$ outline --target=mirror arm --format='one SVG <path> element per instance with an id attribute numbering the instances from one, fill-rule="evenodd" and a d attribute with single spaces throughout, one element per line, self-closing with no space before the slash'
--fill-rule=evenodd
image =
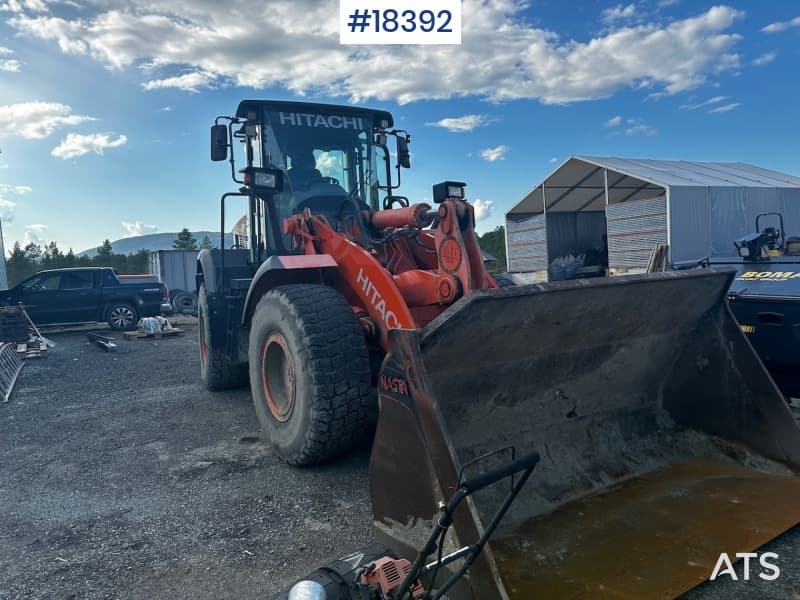
<path id="1" fill-rule="evenodd" d="M 239 120 L 234 118 L 230 118 L 230 124 L 228 127 L 228 146 L 230 154 L 229 160 L 231 171 L 231 175 L 234 182 L 240 184 L 244 184 L 244 181 L 236 178 L 233 141 L 233 129 L 232 125 L 239 122 Z"/>

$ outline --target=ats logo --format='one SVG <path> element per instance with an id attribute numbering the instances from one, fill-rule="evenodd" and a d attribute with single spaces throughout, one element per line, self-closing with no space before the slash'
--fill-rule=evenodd
<path id="1" fill-rule="evenodd" d="M 410 395 L 407 381 L 404 379 L 396 377 L 381 376 L 380 378 L 379 385 L 381 390 L 406 396 Z"/>
<path id="2" fill-rule="evenodd" d="M 733 560 L 743 559 L 743 580 L 748 582 L 751 578 L 751 559 L 757 559 L 760 566 L 760 571 L 758 577 L 766 581 L 773 581 L 779 578 L 781 573 L 780 569 L 776 563 L 779 557 L 778 553 L 772 552 L 765 552 L 760 554 L 753 552 L 738 552 L 732 560 L 728 553 L 722 553 L 719 558 L 709 581 L 714 581 L 718 578 L 724 575 L 729 576 L 734 581 L 740 581 L 733 566 Z"/>

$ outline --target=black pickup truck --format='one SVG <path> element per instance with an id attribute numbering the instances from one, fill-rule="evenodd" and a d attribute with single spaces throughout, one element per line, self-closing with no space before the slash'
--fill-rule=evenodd
<path id="1" fill-rule="evenodd" d="M 167 287 L 150 276 L 118 276 L 112 268 L 94 267 L 88 268 L 61 269 L 42 271 L 30 277 L 11 289 L 1 292 L 2 303 L 6 305 L 23 304 L 36 325 L 74 324 L 106 321 L 112 329 L 123 330 L 134 328 L 141 317 L 156 316 L 169 306 Z"/>

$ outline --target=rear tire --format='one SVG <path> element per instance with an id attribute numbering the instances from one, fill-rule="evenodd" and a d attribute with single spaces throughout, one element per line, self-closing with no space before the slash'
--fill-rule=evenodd
<path id="1" fill-rule="evenodd" d="M 114 330 L 121 331 L 133 330 L 139 321 L 138 312 L 135 307 L 128 303 L 112 303 L 107 307 L 106 312 L 107 322 L 110 328 Z"/>
<path id="2" fill-rule="evenodd" d="M 171 303 L 174 310 L 180 313 L 189 313 L 197 311 L 197 303 L 198 301 L 194 294 L 180 290 L 176 293 L 173 298 Z"/>
<path id="3" fill-rule="evenodd" d="M 252 322 L 249 345 L 250 382 L 255 409 L 263 430 L 279 456 L 289 464 L 305 466 L 327 461 L 346 451 L 371 434 L 374 429 L 377 411 L 377 395 L 372 393 L 369 356 L 362 331 L 352 309 L 342 295 L 333 288 L 319 285 L 288 285 L 273 289 L 258 302 Z"/>
<path id="4" fill-rule="evenodd" d="M 223 348 L 215 348 L 210 345 L 210 315 L 205 286 L 201 284 L 198 297 L 198 327 L 200 351 L 200 368 L 201 380 L 208 391 L 219 391 L 243 386 L 246 382 L 247 374 L 247 364 L 233 364 L 230 356 L 226 354 Z"/>

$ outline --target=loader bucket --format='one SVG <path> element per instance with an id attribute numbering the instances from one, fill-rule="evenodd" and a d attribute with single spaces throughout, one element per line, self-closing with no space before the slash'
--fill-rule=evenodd
<path id="1" fill-rule="evenodd" d="M 450 598 L 674 598 L 710 577 L 721 553 L 751 552 L 800 522 L 800 432 L 784 401 L 723 300 L 733 278 L 733 271 L 698 270 L 535 285 L 478 292 L 465 297 L 420 331 L 393 331 L 380 379 L 380 418 L 369 471 L 376 536 L 411 560 L 426 538 L 441 503 L 454 494 L 463 465 L 491 451 L 514 445 L 518 456 L 536 449 L 543 457 L 481 556 Z M 476 541 L 508 490 L 508 481 L 477 493 L 458 509 L 444 549 L 446 553 Z M 468 468 L 465 478 L 503 458 L 507 451 Z"/>

